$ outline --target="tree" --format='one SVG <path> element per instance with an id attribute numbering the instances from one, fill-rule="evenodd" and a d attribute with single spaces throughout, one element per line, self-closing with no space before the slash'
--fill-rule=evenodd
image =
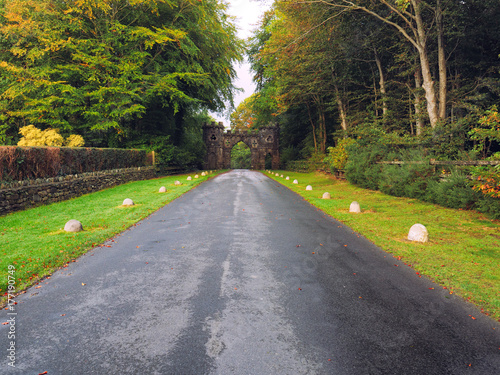
<path id="1" fill-rule="evenodd" d="M 21 140 L 18 143 L 19 146 L 55 146 L 59 147 L 63 146 L 70 147 L 82 147 L 85 143 L 83 138 L 79 135 L 70 135 L 66 140 L 59 134 L 58 130 L 49 128 L 42 131 L 32 125 L 30 125 L 21 128 L 19 132 L 22 136 Z"/>
<path id="2" fill-rule="evenodd" d="M 321 0 L 319 1 L 298 1 L 302 3 L 313 3 L 317 2 L 344 10 L 362 10 L 394 28 L 415 47 L 418 52 L 422 74 L 428 113 L 431 127 L 435 128 L 440 118 L 444 119 L 446 112 L 446 89 L 447 85 L 446 72 L 446 61 L 444 51 L 443 11 L 441 1 L 437 0 L 436 4 L 422 0 L 398 0 L 394 1 L 384 0 L 377 0 L 374 7 L 362 0 L 345 0 L 327 1 Z M 433 76 L 427 48 L 427 44 L 433 23 L 437 23 L 439 46 L 439 71 L 440 103 L 436 95 Z M 430 19 L 425 15 L 427 11 L 435 12 L 435 16 Z M 382 5 L 385 7 L 376 7 Z"/>
<path id="3" fill-rule="evenodd" d="M 253 112 L 253 104 L 255 99 L 257 95 L 253 93 L 253 95 L 245 99 L 240 103 L 236 109 L 230 116 L 231 130 L 247 130 L 253 127 L 256 119 L 255 115 Z"/>
<path id="4" fill-rule="evenodd" d="M 152 113 L 162 109 L 168 113 L 163 119 L 166 128 L 173 121 L 179 140 L 186 113 L 196 113 L 204 109 L 221 110 L 227 100 L 231 101 L 234 90 L 232 83 L 235 73 L 232 63 L 241 60 L 244 45 L 236 36 L 236 30 L 226 12 L 226 5 L 219 0 L 73 0 L 62 2 L 55 0 L 1 0 L 0 5 L 0 87 L 3 94 L 0 101 L 0 119 L 10 127 L 3 130 L 11 136 L 23 125 L 34 124 L 42 128 L 53 127 L 65 132 L 75 131 L 102 145 L 124 145 L 141 125 L 141 119 L 152 117 Z"/>

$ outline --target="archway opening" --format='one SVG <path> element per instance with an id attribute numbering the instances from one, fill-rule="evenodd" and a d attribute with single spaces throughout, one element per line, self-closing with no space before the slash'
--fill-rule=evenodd
<path id="1" fill-rule="evenodd" d="M 244 142 L 240 142 L 235 145 L 231 151 L 231 169 L 251 169 L 251 150 Z"/>

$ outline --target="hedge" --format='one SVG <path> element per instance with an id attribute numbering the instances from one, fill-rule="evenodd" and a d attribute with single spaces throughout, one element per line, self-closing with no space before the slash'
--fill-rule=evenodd
<path id="1" fill-rule="evenodd" d="M 0 146 L 0 181 L 6 182 L 48 178 L 88 172 L 137 167 L 152 165 L 151 157 L 146 150 L 112 149 L 88 148 L 48 147 L 34 147 Z"/>
<path id="2" fill-rule="evenodd" d="M 446 207 L 458 209 L 476 210 L 485 214 L 494 219 L 500 219 L 500 198 L 494 198 L 473 190 L 468 171 L 452 165 L 446 166 L 446 170 L 436 168 L 429 163 L 431 156 L 425 156 L 420 150 L 393 151 L 387 152 L 388 147 L 384 145 L 377 145 L 365 146 L 353 145 L 348 148 L 349 155 L 345 170 L 347 179 L 351 183 L 366 189 L 377 190 L 392 196 L 413 198 L 437 204 Z M 383 164 L 377 163 L 384 160 L 393 160 L 397 159 L 407 161 L 428 161 L 418 164 L 405 164 L 401 165 Z"/>

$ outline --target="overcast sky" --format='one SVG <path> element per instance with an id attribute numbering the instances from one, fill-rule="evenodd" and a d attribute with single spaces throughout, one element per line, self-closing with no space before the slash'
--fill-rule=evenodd
<path id="1" fill-rule="evenodd" d="M 228 13 L 237 17 L 236 24 L 239 30 L 238 35 L 241 38 L 246 39 L 252 35 L 254 30 L 257 26 L 262 14 L 269 8 L 272 1 L 246 0 L 226 0 L 230 5 Z M 237 107 L 239 103 L 249 96 L 251 96 L 255 89 L 249 64 L 246 62 L 238 66 L 237 64 L 235 67 L 238 77 L 234 84 L 237 87 L 243 88 L 246 91 L 236 93 L 235 98 L 235 106 Z M 212 113 L 211 115 L 219 121 L 222 121 L 226 127 L 229 127 L 229 119 L 218 114 Z"/>

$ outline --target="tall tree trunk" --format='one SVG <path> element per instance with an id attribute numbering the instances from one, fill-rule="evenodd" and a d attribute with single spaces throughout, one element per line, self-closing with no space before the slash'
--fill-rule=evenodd
<path id="1" fill-rule="evenodd" d="M 374 103 L 375 115 L 377 119 L 379 115 L 378 98 L 378 92 L 375 79 L 375 74 L 372 68 L 373 83 L 374 95 Z"/>
<path id="2" fill-rule="evenodd" d="M 372 8 L 359 5 L 358 2 L 343 0 L 341 3 L 320 1 L 336 7 L 362 10 L 372 15 L 395 28 L 418 50 L 423 80 L 423 87 L 427 104 L 427 110 L 432 129 L 437 126 L 439 119 L 438 102 L 432 77 L 428 55 L 426 47 L 426 41 L 428 36 L 426 33 L 426 26 L 423 21 L 422 12 L 424 8 L 423 0 L 409 0 L 413 13 L 408 9 L 403 11 L 397 7 L 393 0 L 377 0 L 391 10 L 389 18 L 379 13 Z M 405 27 L 392 19 L 393 16 L 397 17 L 407 25 Z M 430 6 L 426 1 L 425 6 Z"/>
<path id="3" fill-rule="evenodd" d="M 439 79 L 439 118 L 442 120 L 446 119 L 447 105 L 447 70 L 446 65 L 447 65 L 445 53 L 444 32 L 443 18 L 443 14 L 441 4 L 441 0 L 437 0 L 436 7 L 436 19 L 438 50 Z"/>
<path id="4" fill-rule="evenodd" d="M 347 133 L 347 122 L 346 107 L 344 102 L 343 101 L 339 91 L 338 86 L 335 82 L 334 85 L 336 96 L 337 105 L 338 105 L 339 114 L 341 121 L 341 126 L 345 133 L 346 131 Z"/>
<path id="5" fill-rule="evenodd" d="M 326 130 L 326 120 L 323 102 L 322 98 L 318 94 L 313 96 L 317 111 L 319 128 L 317 141 L 318 141 L 319 150 L 322 154 L 326 152 L 326 137 L 327 139 Z"/>
<path id="6" fill-rule="evenodd" d="M 321 114 L 322 132 L 322 137 L 321 152 L 324 153 L 326 152 L 327 135 L 326 126 L 326 119 L 325 112 L 322 108 Z"/>
<path id="7" fill-rule="evenodd" d="M 386 120 L 388 108 L 387 104 L 387 100 L 385 83 L 385 79 L 381 61 L 376 48 L 374 48 L 375 61 L 379 72 L 379 83 L 381 95 L 382 102 L 383 118 L 384 122 Z"/>
<path id="8" fill-rule="evenodd" d="M 417 27 L 417 42 L 416 47 L 418 51 L 419 55 L 423 81 L 422 87 L 424 88 L 427 105 L 427 109 L 431 126 L 433 128 L 435 128 L 439 120 L 438 111 L 438 104 L 433 81 L 426 45 L 426 32 L 422 18 L 422 8 L 420 0 L 411 0 L 411 3 L 414 8 Z"/>
<path id="9" fill-rule="evenodd" d="M 319 99 L 318 113 L 320 128 L 320 152 L 325 154 L 326 150 L 326 143 L 327 139 L 326 126 L 326 118 L 323 103 L 321 99 Z"/>
<path id="10" fill-rule="evenodd" d="M 416 128 L 416 132 L 417 136 L 422 134 L 424 126 L 424 122 L 422 117 L 421 108 L 422 103 L 420 90 L 422 87 L 422 79 L 420 67 L 415 70 L 415 110 Z"/>
<path id="11" fill-rule="evenodd" d="M 316 152 L 317 150 L 317 144 L 316 131 L 316 127 L 312 118 L 310 106 L 310 104 L 308 100 L 307 105 L 308 113 L 310 121 L 313 131 L 313 136 L 314 148 Z"/>

